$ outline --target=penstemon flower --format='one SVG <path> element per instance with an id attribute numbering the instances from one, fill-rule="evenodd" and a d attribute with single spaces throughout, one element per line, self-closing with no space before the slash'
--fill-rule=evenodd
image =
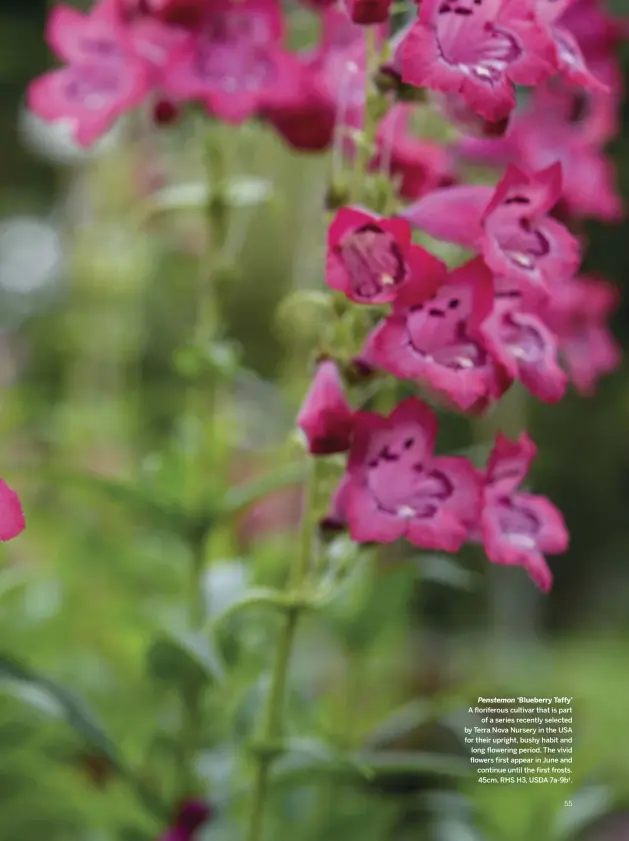
<path id="1" fill-rule="evenodd" d="M 136 134 L 184 120 L 189 110 L 208 125 L 202 148 L 208 182 L 159 191 L 159 210 L 201 209 L 207 226 L 193 339 L 177 354 L 175 367 L 190 383 L 183 437 L 168 453 L 168 490 L 181 479 L 175 505 L 156 497 L 138 506 L 164 518 L 190 556 L 191 595 L 182 638 L 162 640 L 152 652 L 157 673 L 174 663 L 181 728 L 172 741 L 176 781 L 155 787 L 171 803 L 181 803 L 171 824 L 160 801 L 161 841 L 195 841 L 214 815 L 206 800 L 181 797 L 202 789 L 199 757 L 210 731 L 231 744 L 243 727 L 206 726 L 234 698 L 204 693 L 242 690 L 225 672 L 238 658 L 240 623 L 224 621 L 233 612 L 256 604 L 275 611 L 281 621 L 264 709 L 247 754 L 253 778 L 246 791 L 246 841 L 261 841 L 274 761 L 291 747 L 283 726 L 287 676 L 300 615 L 328 603 L 366 545 L 404 543 L 423 550 L 456 553 L 471 543 L 493 564 L 521 567 L 540 590 L 549 592 L 554 576 L 546 557 L 567 552 L 570 537 L 562 515 L 550 500 L 522 489 L 537 450 L 526 430 L 514 442 L 504 435 L 503 396 L 517 383 L 548 405 L 561 400 L 570 386 L 587 395 L 621 360 L 608 324 L 618 297 L 605 278 L 580 273 L 587 247 L 582 220 L 619 221 L 624 211 L 607 145 L 618 132 L 623 81 L 613 49 L 629 33 L 592 0 L 418 0 L 412 18 L 393 34 L 399 5 L 387 0 L 303 0 L 306 8 L 287 8 L 278 0 L 99 0 L 85 15 L 61 4 L 51 10 L 46 33 L 48 45 L 63 65 L 30 83 L 29 107 L 45 121 L 69 120 L 77 143 L 88 146 L 141 104 L 150 124 Z M 223 405 L 237 389 L 238 355 L 222 332 L 217 281 L 231 278 L 239 249 L 240 207 L 267 200 L 257 178 L 234 178 L 220 141 L 259 145 L 273 131 L 291 150 L 331 153 L 329 181 L 320 185 L 330 214 L 321 244 L 318 291 L 294 291 L 296 344 L 311 343 L 312 375 L 296 417 L 304 458 L 286 483 L 252 492 L 249 481 L 220 483 L 235 462 L 216 453 L 217 445 L 231 447 L 239 430 L 220 426 Z M 258 586 L 240 596 L 215 620 L 206 606 L 205 564 L 218 548 L 245 554 L 273 527 L 292 533 L 301 522 L 284 593 Z M 463 451 L 435 451 L 443 413 L 469 416 L 477 433 L 491 422 L 493 450 L 482 468 Z M 0 540 L 10 540 L 24 529 L 19 497 L 0 480 Z M 337 747 L 324 752 L 340 775 L 363 766 L 362 754 L 343 764 Z M 153 805 L 156 793 L 120 762 L 140 799 Z M 245 560 L 237 560 L 243 578 L 255 577 Z M 291 491 L 306 476 L 303 502 Z M 259 135 L 241 126 L 263 122 Z M 331 831 L 307 825 L 313 836 Z M 285 448 L 294 454 L 294 431 Z"/>
<path id="2" fill-rule="evenodd" d="M 527 435 L 523 434 L 517 442 L 513 443 L 500 434 L 490 458 L 484 484 L 481 523 L 481 533 L 487 556 L 493 563 L 522 566 L 542 591 L 548 591 L 552 583 L 552 574 L 544 558 L 544 554 L 557 554 L 565 552 L 568 546 L 569 536 L 562 516 L 552 503 L 544 497 L 521 492 L 518 488 L 528 472 L 530 465 L 536 454 L 536 447 Z"/>

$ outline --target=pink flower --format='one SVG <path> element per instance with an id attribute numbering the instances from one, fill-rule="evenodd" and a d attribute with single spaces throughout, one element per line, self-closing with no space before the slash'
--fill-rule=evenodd
<path id="1" fill-rule="evenodd" d="M 346 9 L 352 21 L 357 24 L 368 25 L 386 22 L 388 19 L 392 0 L 343 0 Z"/>
<path id="2" fill-rule="evenodd" d="M 109 129 L 119 116 L 139 104 L 149 89 L 149 75 L 144 61 L 135 55 L 128 32 L 117 17 L 111 3 L 103 2 L 96 5 L 89 16 L 83 15 L 68 7 L 60 6 L 51 12 L 46 37 L 54 51 L 70 64 L 35 79 L 28 88 L 28 105 L 42 119 L 49 121 L 67 118 L 72 119 L 74 138 L 82 145 L 89 145 Z"/>
<path id="3" fill-rule="evenodd" d="M 569 31 L 577 40 L 581 49 L 589 61 L 595 57 L 609 54 L 614 52 L 621 42 L 629 36 L 629 21 L 616 19 L 608 15 L 606 4 L 598 0 L 576 0 L 565 9 L 560 21 L 562 26 Z"/>
<path id="4" fill-rule="evenodd" d="M 181 805 L 178 810 L 172 827 L 168 829 L 166 833 L 160 837 L 159 841 L 193 841 L 197 836 L 197 831 L 206 823 L 211 820 L 214 814 L 213 808 L 204 802 L 199 800 L 188 800 Z"/>
<path id="5" fill-rule="evenodd" d="M 306 436 L 310 453 L 314 455 L 326 455 L 343 452 L 349 449 L 354 426 L 354 412 L 348 404 L 343 391 L 343 385 L 336 364 L 329 359 L 320 363 L 311 386 L 297 418 L 297 423 Z"/>
<path id="6" fill-rule="evenodd" d="M 541 590 L 548 593 L 552 584 L 552 574 L 545 559 L 544 554 L 560 554 L 568 550 L 569 536 L 562 515 L 547 498 L 517 491 L 518 487 L 528 472 L 530 465 L 536 454 L 536 447 L 525 432 L 518 441 L 512 442 L 499 433 L 489 462 L 485 482 L 481 520 L 482 539 L 487 556 L 492 563 L 522 566 Z"/>
<path id="7" fill-rule="evenodd" d="M 203 13 L 204 0 L 118 0 L 122 9 L 123 14 L 129 19 L 146 16 L 151 16 L 165 24 L 188 27 L 193 27 L 200 23 Z"/>
<path id="8" fill-rule="evenodd" d="M 25 528 L 25 521 L 23 512 L 18 494 L 9 487 L 4 481 L 0 479 L 0 541 L 8 541 L 18 536 Z"/>
<path id="9" fill-rule="evenodd" d="M 320 522 L 320 526 L 324 531 L 335 532 L 344 530 L 347 526 L 345 514 L 345 505 L 347 492 L 351 486 L 351 479 L 348 473 L 344 474 L 333 493 L 327 513 Z"/>
<path id="10" fill-rule="evenodd" d="M 402 77 L 405 82 L 447 93 L 461 93 L 472 109 L 490 121 L 498 121 L 508 116 L 515 106 L 514 84 L 537 85 L 556 71 L 553 45 L 543 28 L 535 19 L 532 0 L 422 0 L 417 21 L 408 34 L 401 49 Z"/>
<path id="11" fill-rule="evenodd" d="M 342 131 L 348 127 L 362 127 L 366 87 L 366 31 L 364 27 L 353 23 L 343 10 L 332 5 L 323 11 L 321 16 L 322 32 L 320 42 L 308 61 L 313 73 L 314 83 L 321 97 L 329 102 L 333 108 L 337 130 Z M 387 24 L 376 26 L 377 41 L 380 46 L 387 33 Z"/>
<path id="12" fill-rule="evenodd" d="M 567 377 L 557 361 L 557 338 L 537 313 L 528 310 L 523 306 L 522 295 L 518 290 L 505 293 L 497 293 L 491 314 L 481 327 L 487 348 L 512 378 L 520 380 L 530 392 L 544 402 L 553 403 L 561 399 L 566 391 Z"/>
<path id="13" fill-rule="evenodd" d="M 265 106 L 260 115 L 272 125 L 288 145 L 300 151 L 323 151 L 331 145 L 334 135 L 336 119 L 336 104 L 321 86 L 318 74 L 313 65 L 312 56 L 299 58 L 298 70 L 301 81 L 284 101 Z"/>
<path id="14" fill-rule="evenodd" d="M 546 321 L 558 335 L 559 349 L 571 379 L 578 391 L 585 395 L 592 395 L 600 377 L 613 371 L 620 364 L 622 353 L 608 326 L 608 318 L 618 304 L 618 291 L 606 281 L 594 276 L 582 276 L 559 285 L 546 307 Z"/>
<path id="15" fill-rule="evenodd" d="M 284 23 L 280 6 L 273 0 L 243 0 L 237 4 L 230 0 L 215 0 L 206 10 L 202 23 L 186 40 L 173 56 L 164 75 L 163 86 L 166 93 L 179 100 L 202 100 L 212 114 L 230 123 L 240 123 L 260 111 L 292 97 L 299 78 L 296 59 L 281 46 L 284 33 Z"/>
<path id="16" fill-rule="evenodd" d="M 508 279 L 533 297 L 546 296 L 556 281 L 573 274 L 580 262 L 580 245 L 562 224 L 547 214 L 562 196 L 561 166 L 557 163 L 545 170 L 527 173 L 511 164 L 494 191 L 484 185 L 452 187 L 430 193 L 403 211 L 403 216 L 432 236 L 476 248 L 495 273 Z"/>
<path id="17" fill-rule="evenodd" d="M 359 303 L 380 304 L 393 301 L 410 282 L 423 288 L 426 283 L 434 285 L 434 280 L 446 272 L 443 264 L 422 248 L 411 243 L 411 228 L 406 220 L 394 218 L 388 219 L 355 208 L 345 207 L 339 210 L 328 231 L 328 248 L 326 262 L 326 282 L 332 288 L 345 293 L 350 299 Z"/>
<path id="18" fill-rule="evenodd" d="M 623 204 L 616 188 L 613 162 L 606 156 L 601 139 L 609 133 L 615 119 L 610 113 L 610 93 L 587 97 L 585 117 L 574 118 L 569 109 L 570 101 L 553 93 L 549 86 L 534 91 L 527 108 L 513 115 L 505 137 L 497 140 L 467 138 L 458 144 L 458 152 L 470 161 L 500 165 L 510 161 L 527 170 L 539 170 L 560 162 L 563 174 L 563 200 L 570 214 L 579 217 L 591 217 L 610 222 L 618 221 L 623 215 Z"/>
<path id="19" fill-rule="evenodd" d="M 509 121 L 508 117 L 495 121 L 490 121 L 480 116 L 476 111 L 472 109 L 460 93 L 445 93 L 433 92 L 430 98 L 439 112 L 460 130 L 468 134 L 484 137 L 502 137 L 506 132 Z"/>
<path id="20" fill-rule="evenodd" d="M 493 303 L 493 276 L 481 259 L 475 259 L 450 273 L 432 295 L 409 290 L 395 302 L 393 313 L 381 322 L 368 337 L 361 358 L 397 377 L 427 385 L 464 410 L 470 410 L 478 403 L 500 395 L 507 388 L 504 373 L 498 369 L 486 346 L 479 326 L 489 316 Z"/>
<path id="21" fill-rule="evenodd" d="M 355 433 L 339 500 L 352 539 L 358 542 L 389 543 L 403 537 L 416 546 L 453 552 L 460 548 L 479 515 L 481 482 L 478 472 L 467 459 L 459 457 L 434 457 L 433 453 L 437 431 L 437 419 L 431 410 L 417 398 L 409 398 L 398 405 L 388 417 L 369 412 L 357 412 Z"/>
<path id="22" fill-rule="evenodd" d="M 456 177 L 453 157 L 449 150 L 439 143 L 421 140 L 408 133 L 408 124 L 413 111 L 413 105 L 401 103 L 392 107 L 380 123 L 377 135 L 377 153 L 369 165 L 372 170 L 380 170 L 392 175 L 399 181 L 399 193 L 403 198 L 416 199 L 434 189 L 452 183 Z"/>
<path id="23" fill-rule="evenodd" d="M 484 212 L 482 223 L 484 233 L 481 244 L 481 250 L 486 261 L 496 274 L 506 277 L 524 290 L 547 294 L 559 280 L 571 276 L 578 267 L 581 259 L 579 243 L 562 224 L 548 215 L 562 195 L 562 176 L 560 163 L 543 170 L 527 173 L 510 164 L 497 187 L 492 200 Z"/>
<path id="24" fill-rule="evenodd" d="M 606 89 L 605 85 L 593 75 L 587 65 L 577 39 L 568 28 L 562 25 L 561 18 L 565 10 L 573 4 L 573 0 L 537 0 L 538 19 L 542 21 L 554 43 L 555 49 L 555 60 L 560 72 L 564 78 L 575 85 L 598 91 L 602 91 Z"/>

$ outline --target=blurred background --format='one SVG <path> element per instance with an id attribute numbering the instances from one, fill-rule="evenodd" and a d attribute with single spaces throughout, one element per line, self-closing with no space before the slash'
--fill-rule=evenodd
<path id="1" fill-rule="evenodd" d="M 167 685 L 158 694 L 146 671 L 146 647 L 186 586 L 186 549 L 175 535 L 142 517 L 118 488 L 88 478 L 139 475 L 146 484 L 171 481 L 165 443 L 177 439 L 184 398 L 172 355 L 185 342 L 194 321 L 196 268 L 202 234 L 197 216 L 174 214 L 147 222 L 140 211 L 154 190 L 193 179 L 198 170 L 195 120 L 160 132 L 141 115 L 90 152 L 78 152 L 66 138 L 40 125 L 24 111 L 24 91 L 29 81 L 53 63 L 42 38 L 47 3 L 4 0 L 0 12 L 0 289 L 1 475 L 23 495 L 28 527 L 22 538 L 3 547 L 0 563 L 0 633 L 3 651 L 88 700 L 128 755 L 159 773 L 175 714 Z M 629 840 L 629 738 L 629 380 L 626 362 L 588 400 L 572 392 L 556 407 L 514 396 L 501 422 L 510 433 L 528 426 L 539 448 L 532 484 L 562 509 L 573 538 L 568 555 L 551 559 L 555 582 L 551 595 L 541 597 L 519 569 L 491 568 L 477 551 L 464 554 L 460 569 L 441 562 L 391 564 L 381 584 L 391 622 L 414 590 L 407 629 L 375 639 L 384 619 L 374 620 L 366 605 L 353 611 L 363 631 L 348 633 L 344 660 L 317 627 L 303 635 L 306 660 L 325 681 L 317 727 L 339 719 L 338 698 L 360 685 L 354 708 L 357 720 L 349 740 L 359 744 L 376 718 L 383 677 L 395 675 L 400 704 L 449 692 L 464 705 L 476 694 L 574 695 L 575 783 L 583 816 L 560 837 L 610 841 Z M 219 293 L 226 335 L 242 346 L 242 370 L 229 394 L 221 481 L 233 484 L 265 471 L 285 446 L 307 380 L 306 359 L 317 332 L 317 314 L 300 316 L 298 332 L 279 304 L 292 289 L 321 287 L 325 221 L 321 216 L 328 161 L 292 153 L 265 127 L 250 124 L 228 138 L 231 171 L 272 196 L 261 205 L 245 198 L 233 217 Z M 18 680 L 7 671 L 0 690 L 0 841 L 149 839 L 159 831 L 101 757 L 85 745 L 85 721 L 74 731 L 58 722 L 67 715 L 36 680 Z M 544 841 L 548 815 L 559 813 L 565 793 L 460 787 L 473 816 L 447 798 L 449 787 L 412 777 L 360 795 L 348 814 L 389 815 L 389 797 L 431 792 L 431 829 L 446 841 L 526 839 Z M 207 584 L 219 601 L 246 587 L 254 561 L 262 579 L 280 580 L 290 542 L 264 537 L 280 521 L 293 522 L 298 504 L 290 492 L 241 520 L 235 536 L 216 535 Z M 612 326 L 625 351 L 629 348 L 629 229 L 624 222 L 616 227 L 588 224 L 586 268 L 616 283 L 623 296 Z M 433 725 L 396 734 L 396 745 L 448 749 L 458 724 L 446 734 Z M 611 147 L 623 196 L 629 202 L 629 104 L 624 104 L 623 133 Z M 397 808 L 393 835 L 378 825 L 373 838 L 429 838 L 408 808 Z M 487 441 L 459 419 L 444 420 L 443 449 Z M 225 756 L 206 747 L 209 791 L 218 791 Z M 252 716 L 247 684 L 255 673 L 253 656 L 243 674 L 236 716 Z M 300 828 L 297 837 L 352 837 L 350 829 Z M 597 828 L 586 825 L 595 814 L 618 810 Z M 252 651 L 267 639 L 254 623 Z M 624 0 L 616 0 L 615 13 L 628 14 Z M 311 689 L 314 676 L 295 675 Z"/>

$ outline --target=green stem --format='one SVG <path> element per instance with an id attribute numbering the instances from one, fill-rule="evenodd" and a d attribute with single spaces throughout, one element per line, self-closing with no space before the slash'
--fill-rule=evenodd
<path id="1" fill-rule="evenodd" d="M 227 208 L 220 196 L 223 177 L 222 151 L 217 142 L 210 141 L 205 150 L 205 157 L 210 197 L 207 210 L 206 242 L 199 266 L 197 301 L 197 318 L 194 330 L 194 345 L 197 349 L 206 348 L 216 337 L 219 325 L 218 306 L 213 271 L 225 239 L 227 223 Z M 194 424 L 193 445 L 188 448 L 186 458 L 186 501 L 191 510 L 196 512 L 200 505 L 209 465 L 208 461 L 213 433 L 212 419 L 216 414 L 217 392 L 216 372 L 208 374 L 203 363 L 200 373 L 189 386 L 185 409 L 185 418 Z M 182 687 L 181 699 L 182 715 L 181 736 L 181 772 L 183 795 L 188 796 L 197 785 L 194 769 L 194 757 L 202 724 L 202 689 L 196 684 Z M 203 588 L 203 575 L 205 567 L 206 534 L 198 534 L 190 538 L 189 546 L 191 554 L 188 611 L 190 629 L 200 632 L 205 626 L 206 610 Z"/>
<path id="2" fill-rule="evenodd" d="M 374 145 L 378 122 L 374 113 L 374 94 L 378 93 L 374 88 L 372 78 L 378 56 L 376 27 L 368 26 L 366 34 L 365 89 L 364 124 L 362 133 L 356 154 L 354 174 L 354 185 L 355 200 L 360 200 L 362 195 L 366 192 L 367 180 L 367 169 L 374 150 Z"/>
<path id="3" fill-rule="evenodd" d="M 273 748 L 282 736 L 282 724 L 289 663 L 299 619 L 304 608 L 298 601 L 287 613 L 277 639 L 270 688 L 260 730 L 260 741 L 262 749 L 256 756 L 257 765 L 252 796 L 246 837 L 247 841 L 257 841 L 261 838 L 271 769 L 276 755 Z M 312 547 L 317 479 L 316 463 L 313 459 L 307 489 L 298 550 L 294 557 L 286 592 L 296 597 L 300 595 L 313 557 Z"/>

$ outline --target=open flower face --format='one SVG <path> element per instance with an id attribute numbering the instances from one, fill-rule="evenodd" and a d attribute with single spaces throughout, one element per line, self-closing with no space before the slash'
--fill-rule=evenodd
<path id="1" fill-rule="evenodd" d="M 367 412 L 357 413 L 354 442 L 351 449 L 346 482 L 342 486 L 342 507 L 352 538 L 360 542 L 390 542 L 404 537 L 417 546 L 455 551 L 461 546 L 478 515 L 480 498 L 479 474 L 467 459 L 454 457 L 434 457 L 433 452 L 437 428 L 436 417 L 427 406 L 414 397 L 401 402 L 388 418 Z"/>
<path id="2" fill-rule="evenodd" d="M 533 0 L 422 0 L 417 21 L 406 36 L 401 52 L 402 78 L 408 83 L 446 93 L 461 93 L 472 109 L 486 119 L 494 122 L 508 117 L 515 105 L 514 84 L 538 84 L 555 71 L 555 57 L 551 39 L 535 18 Z"/>

